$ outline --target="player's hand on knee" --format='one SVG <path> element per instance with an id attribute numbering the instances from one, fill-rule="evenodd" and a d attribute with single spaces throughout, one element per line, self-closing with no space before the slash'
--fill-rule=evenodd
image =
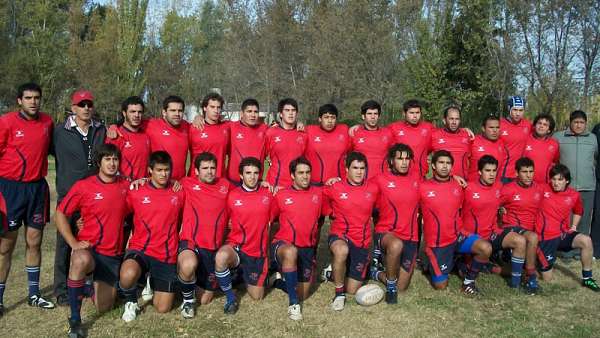
<path id="1" fill-rule="evenodd" d="M 74 243 L 72 243 L 71 247 L 73 251 L 78 250 L 82 250 L 87 249 L 90 247 L 90 243 L 86 241 L 77 241 Z"/>

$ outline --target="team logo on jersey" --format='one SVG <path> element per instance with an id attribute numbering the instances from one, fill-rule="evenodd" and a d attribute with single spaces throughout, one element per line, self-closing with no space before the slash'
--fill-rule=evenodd
<path id="1" fill-rule="evenodd" d="M 170 134 L 168 130 L 162 130 L 162 135 L 165 136 L 170 136 Z"/>
<path id="2" fill-rule="evenodd" d="M 517 195 L 514 195 L 513 200 L 516 201 L 520 201 L 521 199 L 520 195 L 519 194 L 515 194 Z"/>
<path id="3" fill-rule="evenodd" d="M 207 133 L 203 132 L 202 132 L 200 137 L 203 138 L 208 138 L 209 137 Z"/>
<path id="4" fill-rule="evenodd" d="M 260 138 L 261 138 L 265 135 L 264 134 L 263 132 L 259 132 L 257 136 Z"/>
<path id="5" fill-rule="evenodd" d="M 483 146 L 479 146 L 477 150 L 479 152 L 485 152 L 485 150 Z"/>
<path id="6" fill-rule="evenodd" d="M 554 152 L 554 147 L 555 146 L 551 145 L 548 147 L 548 151 L 552 152 L 553 150 Z"/>
<path id="7" fill-rule="evenodd" d="M 389 181 L 391 182 L 388 182 L 387 188 L 396 188 L 396 186 L 394 182 L 393 181 Z"/>
<path id="8" fill-rule="evenodd" d="M 554 259 L 553 255 L 547 255 L 546 258 L 547 261 L 552 261 Z"/>
<path id="9" fill-rule="evenodd" d="M 544 192 L 544 198 L 550 198 L 550 192 Z"/>
<path id="10" fill-rule="evenodd" d="M 42 223 L 43 223 L 44 219 L 43 215 L 40 213 L 36 213 L 38 214 L 34 214 L 32 218 L 32 222 L 37 224 Z"/>
<path id="11" fill-rule="evenodd" d="M 388 141 L 388 137 L 387 136 L 383 136 L 382 139 L 383 142 L 387 142 Z"/>
<path id="12" fill-rule="evenodd" d="M 18 226 L 17 225 L 17 221 L 15 220 L 10 220 L 8 224 L 8 225 L 10 228 Z"/>
<path id="13" fill-rule="evenodd" d="M 505 130 L 504 129 L 501 133 L 502 136 L 508 136 L 508 132 Z"/>
<path id="14" fill-rule="evenodd" d="M 422 136 L 426 136 L 428 133 L 427 129 L 423 129 L 425 128 L 421 129 L 421 134 Z"/>
<path id="15" fill-rule="evenodd" d="M 293 202 L 292 198 L 286 198 L 284 202 L 285 205 L 289 205 L 293 204 Z"/>
<path id="16" fill-rule="evenodd" d="M 338 136 L 338 140 L 343 141 L 345 140 L 345 136 L 341 134 Z"/>
<path id="17" fill-rule="evenodd" d="M 572 200 L 572 198 L 570 197 L 566 197 L 565 199 L 565 203 L 567 204 L 571 204 Z"/>
<path id="18" fill-rule="evenodd" d="M 131 141 L 126 141 L 124 147 L 125 148 L 131 148 L 132 146 L 130 142 Z"/>
<path id="19" fill-rule="evenodd" d="M 426 198 L 427 197 L 436 197 L 435 191 L 429 191 L 428 190 Z"/>
<path id="20" fill-rule="evenodd" d="M 448 266 L 446 264 L 442 264 L 441 266 L 440 264 L 440 270 L 441 270 L 443 271 L 448 269 Z"/>
<path id="21" fill-rule="evenodd" d="M 526 145 L 526 147 L 525 151 L 532 151 L 532 149 L 531 145 Z"/>
<path id="22" fill-rule="evenodd" d="M 459 196 L 460 194 L 459 189 L 455 188 L 453 191 L 453 193 L 455 196 Z"/>
<path id="23" fill-rule="evenodd" d="M 239 139 L 244 139 L 244 137 L 242 133 L 237 133 L 236 138 Z"/>
<path id="24" fill-rule="evenodd" d="M 438 141 L 438 144 L 443 144 L 447 142 L 442 138 L 441 137 Z"/>
<path id="25" fill-rule="evenodd" d="M 201 187 L 197 184 L 193 186 L 192 190 L 199 191 L 201 190 Z"/>
<path id="26" fill-rule="evenodd" d="M 140 203 L 145 204 L 150 204 L 151 202 L 150 197 L 146 196 L 144 196 L 142 202 Z"/>
<path id="27" fill-rule="evenodd" d="M 275 136 L 274 141 L 276 143 L 277 143 L 281 142 L 281 138 L 279 136 Z"/>
<path id="28" fill-rule="evenodd" d="M 317 204 L 319 203 L 319 197 L 316 195 L 312 195 L 312 203 Z"/>
<path id="29" fill-rule="evenodd" d="M 317 136 L 314 138 L 314 142 L 321 142 L 321 138 L 318 136 Z"/>
<path id="30" fill-rule="evenodd" d="M 403 130 L 401 130 L 398 132 L 398 136 L 405 136 L 405 134 Z"/>
<path id="31" fill-rule="evenodd" d="M 266 205 L 267 204 L 269 204 L 269 197 L 265 196 L 263 196 L 262 201 L 262 203 Z"/>
<path id="32" fill-rule="evenodd" d="M 529 128 L 527 127 L 523 127 L 523 133 L 528 134 L 529 132 Z"/>
<path id="33" fill-rule="evenodd" d="M 496 190 L 496 195 L 495 193 L 497 199 L 498 197 L 499 199 L 501 192 L 500 190 Z"/>
<path id="34" fill-rule="evenodd" d="M 243 204 L 241 200 L 235 200 L 234 202 L 234 206 L 242 206 Z"/>
<path id="35" fill-rule="evenodd" d="M 219 190 L 220 193 L 223 194 L 227 194 L 228 190 L 226 186 L 224 185 L 222 185 Z"/>
<path id="36" fill-rule="evenodd" d="M 480 196 L 478 192 L 474 192 L 472 196 L 473 199 L 480 199 Z"/>
<path id="37" fill-rule="evenodd" d="M 535 201 L 536 200 L 539 200 L 541 198 L 540 193 L 536 193 L 534 196 Z"/>
<path id="38" fill-rule="evenodd" d="M 416 182 L 413 182 L 413 188 L 416 188 L 414 189 L 418 188 L 419 185 L 418 182 L 414 181 Z"/>
<path id="39" fill-rule="evenodd" d="M 296 139 L 296 142 L 301 144 L 302 143 L 304 142 L 304 138 L 302 136 L 298 136 Z"/>
<path id="40" fill-rule="evenodd" d="M 176 196 L 172 196 L 171 199 L 171 204 L 173 205 L 177 205 L 178 201 L 178 197 Z"/>
<path id="41" fill-rule="evenodd" d="M 368 192 L 366 193 L 365 194 L 365 198 L 368 200 L 370 200 L 372 196 L 372 193 Z"/>
<path id="42" fill-rule="evenodd" d="M 348 199 L 348 193 L 341 192 L 339 198 L 342 199 Z"/>
<path id="43" fill-rule="evenodd" d="M 365 142 L 364 138 L 359 138 L 357 142 L 358 143 L 364 143 Z"/>
<path id="44" fill-rule="evenodd" d="M 462 143 L 467 144 L 469 142 L 468 138 L 462 138 L 461 141 Z"/>
<path id="45" fill-rule="evenodd" d="M 15 137 L 24 137 L 24 132 L 20 130 L 16 130 L 15 135 Z"/>
<path id="46" fill-rule="evenodd" d="M 104 196 L 103 198 L 102 193 L 95 193 L 94 201 L 95 200 L 100 200 L 104 199 Z"/>

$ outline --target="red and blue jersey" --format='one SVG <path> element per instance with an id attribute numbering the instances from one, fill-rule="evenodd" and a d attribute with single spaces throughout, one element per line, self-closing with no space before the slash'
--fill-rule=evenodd
<path id="1" fill-rule="evenodd" d="M 517 226 L 529 231 L 535 231 L 536 217 L 541 204 L 542 196 L 541 186 L 534 182 L 528 187 L 521 186 L 516 180 L 503 186 L 501 190 L 501 204 L 504 208 L 506 212 L 502 216 L 502 221 L 503 227 L 508 227 Z"/>
<path id="2" fill-rule="evenodd" d="M 248 126 L 239 121 L 237 122 L 229 122 L 230 138 L 230 147 L 228 169 L 228 177 L 232 182 L 240 182 L 239 169 L 239 165 L 242 159 L 246 157 L 254 157 L 263 162 L 265 158 L 265 142 L 266 132 L 268 128 L 264 123 L 253 127 Z"/>
<path id="3" fill-rule="evenodd" d="M 448 246 L 456 241 L 459 233 L 462 229 L 462 220 L 461 211 L 464 195 L 463 190 L 455 180 L 443 181 L 439 181 L 435 179 L 430 179 L 421 183 L 419 192 L 420 196 L 420 204 L 423 216 L 423 230 L 426 246 L 432 248 Z"/>
<path id="4" fill-rule="evenodd" d="M 516 178 L 517 174 L 515 168 L 516 161 L 520 158 L 523 153 L 527 139 L 531 133 L 532 125 L 530 121 L 525 119 L 522 119 L 516 124 L 512 122 L 506 117 L 500 120 L 500 138 L 503 142 L 507 150 L 507 159 L 505 163 L 505 170 L 503 170 L 503 177 Z"/>
<path id="5" fill-rule="evenodd" d="M 344 158 L 350 147 L 350 139 L 348 133 L 348 127 L 343 124 L 337 124 L 333 130 L 329 131 L 324 130 L 318 125 L 310 125 L 306 127 L 307 141 L 305 156 L 312 164 L 311 182 L 319 184 L 324 184 L 328 179 L 343 176 Z"/>
<path id="6" fill-rule="evenodd" d="M 421 121 L 416 125 L 412 125 L 405 121 L 399 121 L 391 124 L 389 126 L 394 138 L 393 143 L 402 143 L 408 145 L 413 150 L 416 165 L 412 166 L 410 170 L 418 170 L 419 175 L 423 177 L 429 172 L 428 161 L 428 156 L 431 146 L 431 139 L 434 128 L 432 124 L 425 121 Z"/>
<path id="7" fill-rule="evenodd" d="M 454 160 L 454 163 L 452 167 L 451 174 L 460 176 L 466 179 L 467 177 L 467 170 L 471 148 L 471 144 L 468 133 L 463 129 L 459 129 L 455 132 L 451 132 L 445 128 L 438 128 L 433 130 L 431 142 L 431 149 L 433 152 L 441 150 L 445 150 L 450 152 Z"/>
<path id="8" fill-rule="evenodd" d="M 106 138 L 106 143 L 110 143 L 116 145 L 121 152 L 121 159 L 119 171 L 122 176 L 132 180 L 136 180 L 148 176 L 148 160 L 150 153 L 150 138 L 143 130 L 133 131 L 123 126 L 119 126 L 118 129 L 120 136 L 115 139 Z"/>
<path id="9" fill-rule="evenodd" d="M 498 212 L 500 205 L 501 192 L 502 186 L 500 182 L 496 182 L 491 185 L 484 185 L 479 178 L 478 180 L 469 182 L 467 187 L 464 191 L 463 212 L 463 228 L 465 232 L 472 234 L 476 234 L 485 239 L 489 239 L 493 233 L 501 233 L 502 231 L 498 224 Z"/>
<path id="10" fill-rule="evenodd" d="M 537 138 L 532 133 L 526 141 L 522 157 L 527 157 L 534 161 L 534 181 L 540 184 L 549 183 L 549 173 L 552 167 L 559 162 L 560 157 L 558 141 L 554 137 Z"/>
<path id="11" fill-rule="evenodd" d="M 165 151 L 171 156 L 173 165 L 171 173 L 171 177 L 176 180 L 183 178 L 186 173 L 186 163 L 188 155 L 189 141 L 188 132 L 189 134 L 190 124 L 183 120 L 177 128 L 173 126 L 164 119 L 153 118 L 149 120 L 145 121 L 143 128 L 149 137 L 152 152 L 159 151 Z"/>
<path id="12" fill-rule="evenodd" d="M 270 127 L 266 132 L 265 144 L 266 146 L 266 153 L 269 157 L 271 165 L 268 170 L 266 179 L 269 184 L 273 186 L 279 186 L 286 187 L 292 184 L 289 168 L 289 164 L 298 157 L 303 155 L 306 147 L 307 134 L 296 130 L 296 129 L 287 130 L 279 126 Z"/>
<path id="13" fill-rule="evenodd" d="M 351 150 L 360 152 L 366 156 L 367 160 L 367 175 L 366 179 L 376 176 L 388 170 L 385 163 L 385 159 L 388 149 L 392 145 L 393 139 L 390 130 L 385 127 L 380 127 L 375 130 L 368 130 L 362 125 L 355 130 L 354 134 L 351 138 Z"/>
<path id="14" fill-rule="evenodd" d="M 223 123 L 211 124 L 205 123 L 204 127 L 202 131 L 194 127 L 189 128 L 189 140 L 192 163 L 188 174 L 193 177 L 194 173 L 194 160 L 197 155 L 203 152 L 211 152 L 217 159 L 217 168 L 216 177 L 224 177 L 225 173 L 225 162 L 229 144 L 229 123 Z"/>
<path id="15" fill-rule="evenodd" d="M 501 177 L 502 171 L 505 166 L 507 156 L 505 147 L 501 140 L 493 141 L 486 138 L 482 135 L 477 135 L 471 145 L 470 158 L 468 174 L 468 181 L 475 181 L 479 179 L 478 166 L 479 159 L 485 155 L 489 155 L 495 158 L 498 162 L 498 172 L 497 177 Z"/>
<path id="16" fill-rule="evenodd" d="M 582 216 L 584 211 L 582 201 L 579 192 L 569 187 L 564 191 L 556 192 L 548 185 L 544 185 L 542 191 L 543 195 L 536 221 L 535 230 L 539 237 L 540 241 L 544 241 L 553 239 L 559 237 L 563 234 L 573 232 L 570 226 L 571 214 Z"/>

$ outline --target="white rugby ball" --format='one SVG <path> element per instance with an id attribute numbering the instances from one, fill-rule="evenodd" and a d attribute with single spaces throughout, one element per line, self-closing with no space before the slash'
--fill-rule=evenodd
<path id="1" fill-rule="evenodd" d="M 355 299 L 357 303 L 363 306 L 370 306 L 374 305 L 378 303 L 383 299 L 384 295 L 384 290 L 376 284 L 368 284 L 360 287 L 357 291 L 355 295 Z"/>

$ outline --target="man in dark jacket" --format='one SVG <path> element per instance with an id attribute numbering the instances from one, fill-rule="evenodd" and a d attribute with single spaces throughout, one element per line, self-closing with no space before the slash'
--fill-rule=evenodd
<path id="1" fill-rule="evenodd" d="M 93 160 L 95 151 L 99 145 L 104 143 L 107 129 L 99 122 L 93 119 L 93 105 L 94 98 L 91 92 L 84 90 L 78 90 L 71 97 L 71 113 L 66 119 L 64 123 L 57 125 L 53 134 L 53 148 L 56 161 L 56 177 L 57 203 L 61 202 L 75 182 L 95 172 L 96 168 Z M 54 291 L 59 305 L 68 305 L 66 278 L 70 261 L 70 248 L 61 235 L 57 232 L 54 273 Z M 76 222 L 80 215 L 73 215 L 70 221 L 72 229 L 76 234 Z"/>

